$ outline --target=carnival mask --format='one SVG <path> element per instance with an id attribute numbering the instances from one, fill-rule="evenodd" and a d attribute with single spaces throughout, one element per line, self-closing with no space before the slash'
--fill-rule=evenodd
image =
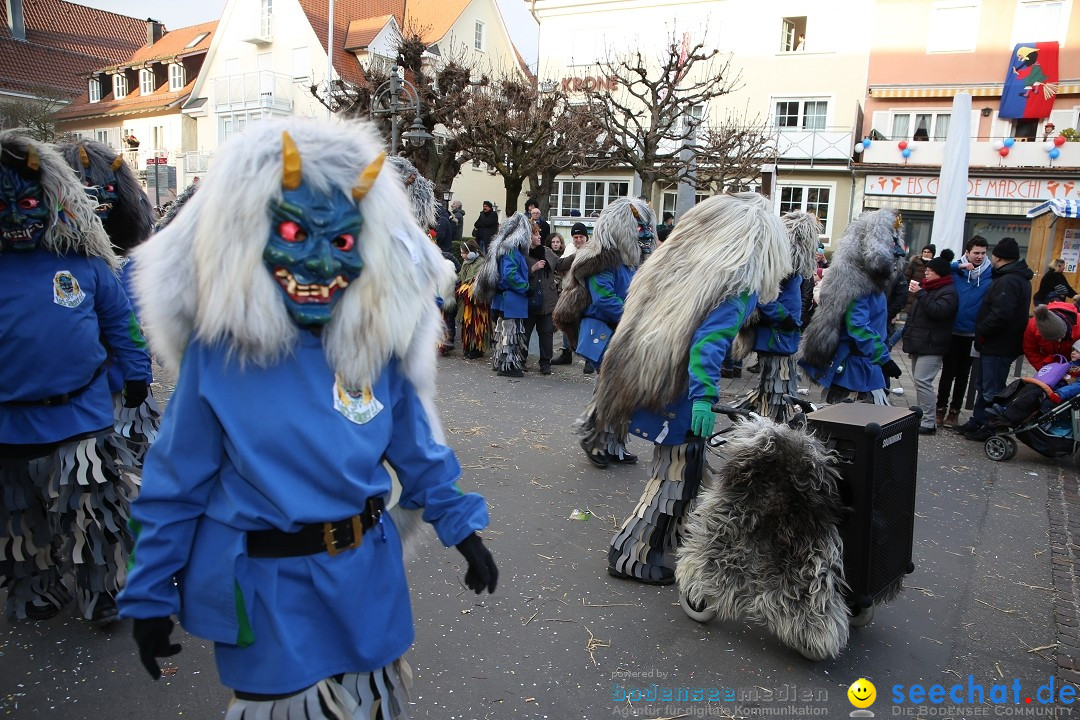
<path id="1" fill-rule="evenodd" d="M 49 211 L 41 184 L 37 180 L 28 178 L 14 168 L 0 164 L 0 246 L 4 251 L 23 252 L 33 250 L 42 241 L 49 223 Z"/>
<path id="2" fill-rule="evenodd" d="M 119 169 L 123 161 L 121 156 L 117 156 L 103 178 L 101 184 L 94 184 L 87 175 L 91 166 L 90 158 L 84 147 L 80 145 L 78 149 L 81 164 L 84 169 L 82 176 L 87 195 L 95 201 L 95 214 L 104 222 L 108 217 L 118 198 L 117 185 L 115 171 Z"/>
<path id="3" fill-rule="evenodd" d="M 356 204 L 369 190 L 382 164 L 381 156 L 361 174 L 350 198 L 336 188 L 331 194 L 319 191 L 301 180 L 300 156 L 290 137 L 283 133 L 283 194 L 280 202 L 271 202 L 271 233 L 263 254 L 263 258 L 284 296 L 287 309 L 297 324 L 303 326 L 322 326 L 330 321 L 333 309 L 348 285 L 359 277 L 364 264 L 360 253 L 359 238 L 364 218 Z"/>
<path id="4" fill-rule="evenodd" d="M 638 242 L 643 257 L 650 255 L 653 249 L 653 244 L 654 234 L 653 229 L 649 224 L 639 223 L 638 228 Z"/>

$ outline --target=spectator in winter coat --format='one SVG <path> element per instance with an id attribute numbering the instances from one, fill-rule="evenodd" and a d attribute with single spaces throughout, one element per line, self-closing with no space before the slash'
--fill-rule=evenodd
<path id="1" fill-rule="evenodd" d="M 454 229 L 450 213 L 443 206 L 438 206 L 436 210 L 435 241 L 439 248 L 444 253 L 451 253 L 454 239 Z"/>
<path id="2" fill-rule="evenodd" d="M 540 231 L 541 237 L 541 245 L 547 246 L 551 232 L 549 223 L 541 217 L 541 212 L 539 206 L 533 205 L 529 211 L 531 220 L 536 224 Z"/>
<path id="3" fill-rule="evenodd" d="M 986 410 L 990 402 L 1005 386 L 1010 365 L 1022 351 L 1022 339 L 1028 320 L 1028 309 L 1030 302 L 1032 272 L 1020 255 L 1018 244 L 1014 238 L 1005 237 L 995 245 L 991 260 L 993 265 L 991 286 L 976 316 L 974 348 L 979 352 L 979 386 L 973 414 L 968 422 L 957 428 L 970 440 L 984 442 L 992 433 L 989 428 Z"/>
<path id="4" fill-rule="evenodd" d="M 967 386 L 973 358 L 971 352 L 975 334 L 975 318 L 990 287 L 992 264 L 988 256 L 988 244 L 985 238 L 975 234 L 966 244 L 965 253 L 958 261 L 951 263 L 953 278 L 959 304 L 949 349 L 944 357 L 937 398 L 937 424 L 952 427 L 957 425 Z"/>
<path id="5" fill-rule="evenodd" d="M 936 432 L 934 380 L 941 368 L 943 358 L 951 343 L 952 331 L 958 307 L 958 299 L 949 263 L 942 258 L 933 258 L 926 266 L 922 283 L 911 281 L 908 289 L 914 293 L 914 300 L 903 331 L 903 350 L 909 354 L 911 361 L 911 370 L 916 388 L 917 403 L 923 411 L 919 432 L 923 434 L 932 434 Z"/>
<path id="6" fill-rule="evenodd" d="M 460 245 L 463 235 L 464 220 L 465 214 L 460 201 L 456 200 L 451 203 L 450 209 L 451 220 L 454 226 L 454 241 Z"/>
<path id="7" fill-rule="evenodd" d="M 1080 339 L 1080 325 L 1076 306 L 1070 302 L 1052 302 L 1048 305 L 1038 305 L 1034 310 L 1034 316 L 1029 320 L 1023 336 L 1023 352 L 1028 361 L 1037 372 L 1047 363 L 1056 361 L 1056 356 L 1068 357 L 1073 344 Z"/>
<path id="8" fill-rule="evenodd" d="M 912 259 L 905 270 L 905 276 L 909 282 L 914 281 L 921 284 L 928 262 L 936 255 L 936 248 L 933 244 L 929 244 L 922 249 L 920 255 Z M 908 300 L 904 310 L 909 312 L 914 298 L 914 293 L 909 293 Z"/>
<path id="9" fill-rule="evenodd" d="M 1068 282 L 1063 273 L 1065 262 L 1060 258 L 1054 260 L 1048 268 L 1040 283 L 1039 288 L 1034 297 L 1036 304 L 1048 304 L 1056 300 L 1061 301 L 1067 301 L 1077 297 L 1077 293 Z"/>
<path id="10" fill-rule="evenodd" d="M 487 244 L 499 229 L 498 215 L 494 212 L 492 203 L 489 201 L 484 201 L 482 205 L 482 210 L 474 224 L 473 231 L 473 236 L 479 246 L 481 254 L 486 255 L 487 251 Z"/>
<path id="11" fill-rule="evenodd" d="M 552 319 L 552 313 L 558 300 L 559 292 L 555 277 L 559 257 L 549 248 L 541 244 L 541 231 L 537 224 L 533 223 L 528 261 L 529 265 L 530 299 L 529 315 L 524 324 L 526 346 L 530 343 L 533 330 L 537 332 L 539 351 L 539 365 L 541 373 L 545 375 L 551 374 L 554 326 Z M 541 296 L 538 307 L 533 299 L 538 291 Z"/>

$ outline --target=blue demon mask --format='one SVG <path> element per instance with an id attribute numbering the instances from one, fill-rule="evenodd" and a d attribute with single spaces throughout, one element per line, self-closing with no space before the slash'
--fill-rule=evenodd
<path id="1" fill-rule="evenodd" d="M 638 228 L 638 241 L 642 255 L 642 259 L 651 254 L 653 247 L 654 232 L 652 226 L 639 221 Z"/>
<path id="2" fill-rule="evenodd" d="M 35 249 L 43 238 L 49 224 L 49 211 L 41 184 L 16 168 L 8 165 L 0 165 L 0 245 L 3 251 L 25 252 Z"/>
<path id="3" fill-rule="evenodd" d="M 284 295 L 287 308 L 297 324 L 304 326 L 320 326 L 329 322 L 333 309 L 346 287 L 360 275 L 363 265 L 358 241 L 363 218 L 355 202 L 337 189 L 330 195 L 319 192 L 302 182 L 297 189 L 284 191 L 281 202 L 271 202 L 272 226 L 263 257 Z"/>
<path id="4" fill-rule="evenodd" d="M 96 203 L 95 214 L 104 222 L 108 217 L 119 197 L 117 190 L 116 178 L 114 174 L 109 172 L 101 185 L 92 185 L 86 182 L 86 192 Z"/>

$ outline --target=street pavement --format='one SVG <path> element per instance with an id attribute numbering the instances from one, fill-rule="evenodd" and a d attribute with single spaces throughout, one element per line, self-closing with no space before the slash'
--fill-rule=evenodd
<path id="1" fill-rule="evenodd" d="M 458 355 L 440 360 L 439 406 L 447 435 L 463 466 L 462 488 L 486 495 L 493 524 L 484 535 L 501 569 L 496 594 L 476 596 L 462 585 L 465 564 L 455 549 L 443 549 L 432 537 L 409 567 L 417 639 L 407 658 L 415 673 L 409 717 L 455 719 L 649 717 L 846 717 L 853 710 L 846 689 L 860 677 L 877 685 L 876 717 L 916 715 L 916 705 L 894 706 L 894 686 L 963 684 L 961 695 L 966 704 L 969 684 L 984 686 L 984 704 L 931 706 L 929 711 L 997 715 L 1039 711 L 1061 717 L 1071 708 L 1039 705 L 1038 686 L 1075 681 L 1072 662 L 1077 644 L 1074 534 L 1080 535 L 1076 474 L 1072 462 L 1051 461 L 1022 446 L 1013 461 L 993 464 L 978 445 L 948 431 L 920 438 L 914 573 L 907 578 L 905 590 L 864 628 L 856 629 L 839 659 L 813 664 L 777 642 L 765 629 L 738 620 L 697 625 L 680 611 L 676 587 L 650 587 L 606 575 L 607 541 L 635 505 L 647 476 L 651 446 L 634 438 L 630 449 L 642 457 L 638 465 L 596 469 L 584 458 L 572 430 L 591 393 L 595 376 L 584 376 L 580 359 L 543 377 L 530 356 L 531 371 L 521 380 L 496 377 L 485 361 L 465 361 Z M 12 625 L 0 618 L 0 717 L 85 719 L 220 718 L 230 694 L 218 685 L 210 644 L 180 633 L 184 651 L 166 664 L 166 677 L 151 683 L 138 663 L 128 621 L 104 630 L 89 627 L 67 611 L 47 623 Z M 625 701 L 620 693 L 656 688 L 719 695 L 725 701 Z M 991 685 L 1007 685 L 1011 703 L 1014 679 L 1019 681 L 1019 705 L 992 705 Z M 757 379 L 747 372 L 723 389 L 735 397 Z M 914 400 L 909 375 L 904 378 L 907 394 L 894 404 Z M 169 393 L 170 379 L 160 376 L 157 393 Z"/>

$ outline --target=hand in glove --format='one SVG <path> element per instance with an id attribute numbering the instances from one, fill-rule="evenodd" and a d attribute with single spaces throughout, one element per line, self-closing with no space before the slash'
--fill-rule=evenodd
<path id="1" fill-rule="evenodd" d="M 129 380 L 124 383 L 123 395 L 125 408 L 136 408 L 142 405 L 149 393 L 149 387 L 147 381 L 137 380 Z"/>
<path id="2" fill-rule="evenodd" d="M 890 378 L 901 378 L 902 372 L 898 365 L 891 359 L 881 366 L 885 375 Z"/>
<path id="3" fill-rule="evenodd" d="M 692 407 L 691 432 L 698 437 L 707 438 L 712 435 L 715 425 L 715 415 L 711 409 L 712 403 L 701 400 L 694 400 Z"/>
<path id="4" fill-rule="evenodd" d="M 154 680 L 160 679 L 162 672 L 155 658 L 172 656 L 181 652 L 181 646 L 176 643 L 170 643 L 170 635 L 174 624 L 170 617 L 156 617 L 158 618 L 134 619 L 133 636 L 139 648 L 140 660 L 147 671 Z"/>
<path id="5" fill-rule="evenodd" d="M 465 577 L 465 585 L 479 595 L 486 588 L 489 593 L 494 593 L 498 577 L 498 571 L 491 553 L 484 545 L 480 537 L 474 531 L 455 547 L 464 557 L 469 565 Z"/>

